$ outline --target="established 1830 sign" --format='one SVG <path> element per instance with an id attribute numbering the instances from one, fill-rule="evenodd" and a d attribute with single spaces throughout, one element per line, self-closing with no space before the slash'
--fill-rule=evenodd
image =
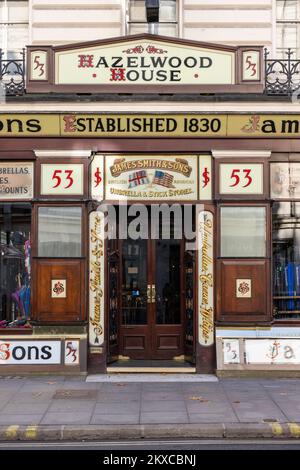
<path id="1" fill-rule="evenodd" d="M 179 92 L 184 93 L 204 91 L 240 91 L 255 92 L 262 91 L 262 75 L 261 71 L 262 55 L 262 47 L 236 47 L 201 43 L 148 34 L 144 34 L 61 46 L 28 46 L 28 61 L 27 92 L 55 91 L 72 92 L 83 90 L 90 92 L 134 92 L 141 91 L 145 93 Z"/>

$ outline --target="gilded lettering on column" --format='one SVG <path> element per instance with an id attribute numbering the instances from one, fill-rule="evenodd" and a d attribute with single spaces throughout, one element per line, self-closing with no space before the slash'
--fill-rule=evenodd
<path id="1" fill-rule="evenodd" d="M 199 330 L 198 335 L 199 343 L 203 346 L 211 346 L 214 342 L 214 308 L 213 289 L 214 285 L 213 260 L 213 214 L 208 211 L 202 211 L 199 213 L 198 226 L 198 240 L 199 245 L 198 256 L 198 274 L 199 286 L 198 290 L 199 318 Z"/>
<path id="2" fill-rule="evenodd" d="M 104 339 L 104 215 L 100 212 L 92 212 L 90 215 L 90 257 L 89 298 L 89 308 L 90 312 L 89 319 L 90 326 L 89 337 L 90 344 L 94 346 L 102 346 Z"/>

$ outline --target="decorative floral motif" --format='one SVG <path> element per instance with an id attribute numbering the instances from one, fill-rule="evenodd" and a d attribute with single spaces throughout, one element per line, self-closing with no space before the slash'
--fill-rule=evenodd
<path id="1" fill-rule="evenodd" d="M 251 279 L 237 279 L 236 282 L 236 297 L 240 298 L 243 297 L 251 298 Z"/>

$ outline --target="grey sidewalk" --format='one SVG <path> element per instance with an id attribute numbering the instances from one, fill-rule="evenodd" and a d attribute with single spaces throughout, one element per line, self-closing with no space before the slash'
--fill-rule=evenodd
<path id="1" fill-rule="evenodd" d="M 137 433 L 138 438 L 148 432 L 172 436 L 176 433 L 199 434 L 212 432 L 214 437 L 227 437 L 229 431 L 232 437 L 248 430 L 250 434 L 258 430 L 263 437 L 291 437 L 300 437 L 300 406 L 300 379 L 221 379 L 217 382 L 184 382 L 172 383 L 162 382 L 126 383 L 121 381 L 114 383 L 87 383 L 84 377 L 42 376 L 38 377 L 0 377 L 0 439 L 19 439 L 21 430 L 28 438 L 39 439 L 48 431 L 61 437 L 70 429 L 76 430 L 76 438 L 91 438 L 101 431 L 119 436 L 122 429 L 127 433 Z"/>

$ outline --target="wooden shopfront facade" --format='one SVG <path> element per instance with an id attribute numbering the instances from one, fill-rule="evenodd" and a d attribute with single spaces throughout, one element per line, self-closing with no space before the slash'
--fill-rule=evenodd
<path id="1" fill-rule="evenodd" d="M 117 360 L 139 363 L 165 361 L 190 364 L 196 373 L 247 373 L 258 370 L 296 374 L 300 369 L 300 241 L 299 210 L 300 154 L 299 137 L 300 115 L 285 104 L 285 112 L 274 111 L 274 103 L 239 103 L 238 94 L 249 97 L 262 91 L 261 48 L 226 48 L 162 38 L 146 35 L 133 38 L 60 47 L 28 47 L 28 97 L 43 96 L 45 100 L 34 105 L 9 102 L 0 116 L 1 280 L 0 373 L 57 372 L 69 373 L 104 372 Z M 144 93 L 166 95 L 157 107 L 150 100 L 122 102 L 119 92 L 140 94 L 146 75 L 137 77 L 131 69 L 148 68 L 147 58 L 173 51 L 176 47 L 183 50 L 166 67 L 169 75 L 180 83 L 151 83 Z M 196 86 L 203 93 L 236 92 L 235 101 L 227 104 L 179 101 L 175 113 L 166 98 L 168 92 L 195 95 Z M 105 103 L 59 100 L 57 93 L 96 91 L 110 94 L 114 90 L 119 97 L 118 110 L 106 99 Z M 115 71 L 92 86 L 90 80 L 98 79 L 95 65 L 112 67 L 107 57 L 120 57 L 127 57 L 127 71 Z M 137 204 L 148 222 L 142 237 L 136 238 L 123 234 L 134 220 Z M 158 217 L 155 209 L 174 210 L 178 210 L 177 217 Z M 190 84 L 199 73 L 187 74 L 197 63 L 202 83 Z M 153 72 L 151 80 L 164 79 L 152 62 Z M 188 232 L 183 231 L 185 211 L 190 214 Z M 223 84 L 216 76 L 218 70 L 224 70 Z M 159 229 L 154 237 L 151 224 L 156 221 Z M 161 233 L 168 225 L 171 236 L 163 237 Z M 136 77 L 136 85 L 122 83 Z M 49 93 L 54 93 L 55 102 L 51 104 Z M 106 218 L 109 210 L 115 219 Z M 205 75 L 210 66 L 217 68 Z M 105 83 L 113 78 L 117 83 Z"/>

